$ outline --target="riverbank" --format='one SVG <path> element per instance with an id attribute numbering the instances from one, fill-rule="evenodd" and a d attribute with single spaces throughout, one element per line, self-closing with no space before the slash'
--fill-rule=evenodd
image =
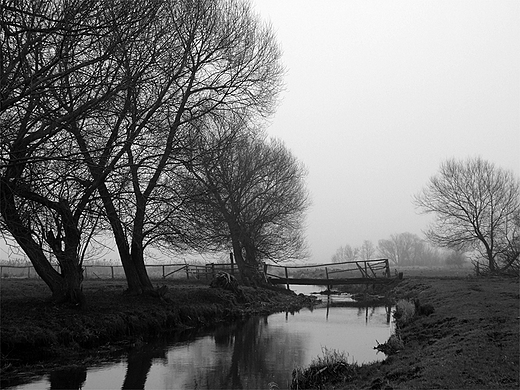
<path id="1" fill-rule="evenodd" d="M 418 277 L 403 280 L 393 291 L 395 300 L 419 300 L 421 306 L 435 309 L 432 314 L 421 313 L 400 328 L 399 334 L 403 342 L 402 349 L 381 363 L 361 365 L 330 364 L 329 369 L 303 370 L 303 374 L 314 380 L 313 389 L 319 382 L 321 389 L 406 389 L 519 389 L 520 364 L 519 357 L 520 296 L 518 278 L 473 278 L 469 277 L 449 278 L 438 278 Z M 323 381 L 315 375 L 328 375 Z M 298 388 L 304 388 L 302 380 Z"/>
<path id="2" fill-rule="evenodd" d="M 45 284 L 40 280 L 14 279 L 2 279 L 0 283 L 1 311 L 0 339 L 1 343 L 1 370 L 0 387 L 10 386 L 22 382 L 29 376 L 38 374 L 58 365 L 73 364 L 87 356 L 102 359 L 124 353 L 129 346 L 160 335 L 164 333 L 196 328 L 200 330 L 258 314 L 267 314 L 282 311 L 296 311 L 303 307 L 312 305 L 315 299 L 296 295 L 281 289 L 257 289 L 242 287 L 243 296 L 237 296 L 229 291 L 210 287 L 205 283 L 167 280 L 159 282 L 169 288 L 162 299 L 146 296 L 130 296 L 123 293 L 127 283 L 123 280 L 89 280 L 84 282 L 84 291 L 87 301 L 87 307 L 80 311 L 70 307 L 53 305 L 48 302 L 49 292 Z"/>

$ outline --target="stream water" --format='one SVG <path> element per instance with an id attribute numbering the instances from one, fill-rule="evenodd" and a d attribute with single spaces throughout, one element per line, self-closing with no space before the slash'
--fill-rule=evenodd
<path id="1" fill-rule="evenodd" d="M 322 297 L 323 304 L 311 310 L 304 309 L 296 313 L 281 313 L 251 318 L 245 321 L 221 327 L 207 334 L 185 334 L 140 345 L 118 360 L 98 366 L 94 365 L 54 371 L 32 382 L 19 386 L 14 389 L 211 389 L 267 389 L 275 384 L 281 389 L 289 387 L 293 369 L 299 366 L 307 366 L 318 356 L 322 356 L 324 349 L 344 351 L 349 355 L 349 361 L 361 363 L 384 359 L 384 355 L 378 353 L 373 349 L 377 340 L 382 343 L 387 340 L 393 330 L 390 307 L 352 307 L 353 301 L 343 296 L 330 298 Z"/>

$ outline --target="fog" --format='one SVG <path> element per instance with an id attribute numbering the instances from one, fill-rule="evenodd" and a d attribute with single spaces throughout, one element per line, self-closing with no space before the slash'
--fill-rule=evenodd
<path id="1" fill-rule="evenodd" d="M 395 233 L 409 232 L 422 236 L 430 217 L 418 214 L 410 200 L 425 185 L 444 159 L 480 156 L 520 176 L 520 22 L 520 3 L 516 0 L 419 1 L 415 0 L 338 0 L 334 1 L 270 0 L 250 0 L 257 13 L 273 27 L 283 50 L 282 60 L 286 68 L 285 87 L 277 111 L 267 124 L 268 133 L 283 140 L 308 169 L 308 187 L 313 203 L 307 218 L 307 235 L 312 262 L 328 262 L 338 247 L 343 245 L 360 246 L 365 239 L 374 243 Z M 9 256 L 6 247 L 0 243 L 0 258 Z M 106 257 L 117 259 L 116 251 Z"/>
<path id="2" fill-rule="evenodd" d="M 377 241 L 394 233 L 410 232 L 422 236 L 430 217 L 418 214 L 410 200 L 425 185 L 444 159 L 480 156 L 519 175 L 520 121 L 520 46 L 519 1 L 509 1 L 301 1 L 254 0 L 253 4 L 258 13 L 273 26 L 284 53 L 282 60 L 287 70 L 284 93 L 276 113 L 269 122 L 268 133 L 281 139 L 308 168 L 308 186 L 313 202 L 307 221 L 307 233 L 312 262 L 328 262 L 338 247 L 347 244 L 358 246 L 365 240 Z"/>

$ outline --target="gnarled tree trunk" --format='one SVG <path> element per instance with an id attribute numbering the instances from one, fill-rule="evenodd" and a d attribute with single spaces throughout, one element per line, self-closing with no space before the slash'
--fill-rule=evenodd
<path id="1" fill-rule="evenodd" d="M 65 243 L 65 250 L 61 250 L 61 239 L 57 239 L 53 234 L 48 234 L 47 240 L 60 264 L 61 272 L 56 271 L 46 257 L 42 247 L 32 238 L 32 231 L 22 220 L 19 214 L 12 189 L 4 179 L 0 179 L 0 213 L 9 232 L 29 258 L 37 273 L 51 290 L 53 300 L 59 303 L 69 303 L 81 307 L 85 306 L 85 299 L 82 289 L 83 273 L 78 256 L 79 234 L 75 226 L 66 226 L 64 239 Z M 66 203 L 61 203 L 61 215 L 71 216 L 70 210 L 66 209 Z M 63 218 L 65 226 L 73 221 L 67 218 Z"/>

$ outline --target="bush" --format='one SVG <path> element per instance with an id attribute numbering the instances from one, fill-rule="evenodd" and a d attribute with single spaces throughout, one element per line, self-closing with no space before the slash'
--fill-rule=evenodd
<path id="1" fill-rule="evenodd" d="M 398 326 L 406 324 L 411 321 L 415 314 L 415 304 L 407 300 L 399 300 L 396 305 L 396 308 L 393 315 L 396 321 Z"/>

